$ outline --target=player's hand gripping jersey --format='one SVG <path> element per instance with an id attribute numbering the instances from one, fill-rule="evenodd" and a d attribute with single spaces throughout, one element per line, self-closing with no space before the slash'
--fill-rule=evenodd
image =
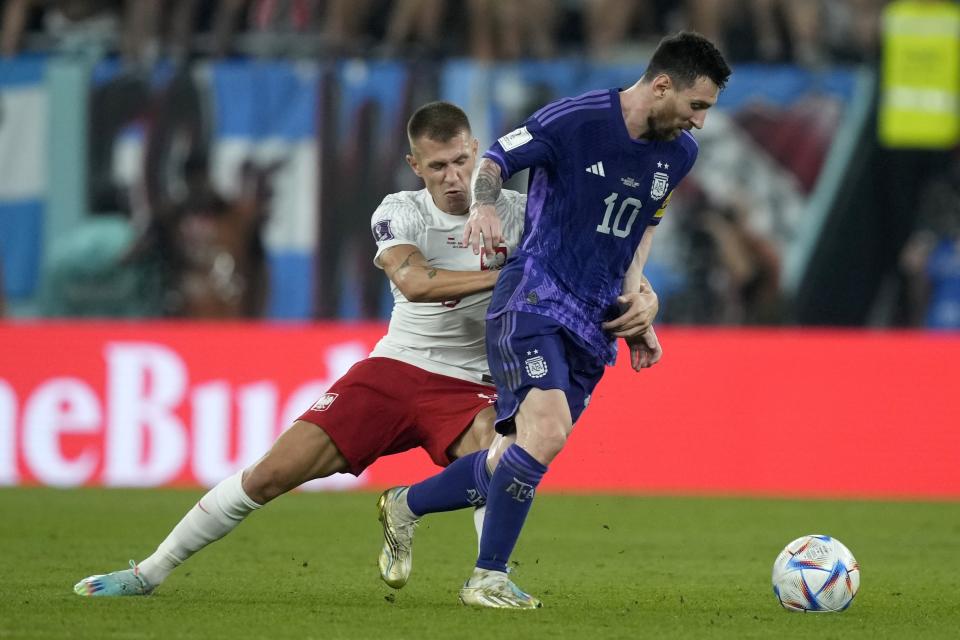
<path id="1" fill-rule="evenodd" d="M 541 314 L 555 319 L 582 338 L 608 364 L 615 363 L 616 340 L 601 330 L 601 323 L 619 315 L 616 303 L 624 276 L 647 226 L 659 224 L 673 189 L 691 169 L 697 157 L 697 143 L 687 130 L 672 142 L 631 139 L 622 115 L 618 88 L 591 92 L 551 103 L 533 114 L 521 127 L 499 139 L 484 155 L 501 166 L 503 181 L 521 169 L 530 168 L 525 229 L 519 250 L 508 262 L 498 282 L 489 312 L 492 317 L 509 310 Z"/>
<path id="2" fill-rule="evenodd" d="M 488 374 L 484 336 L 485 317 L 492 293 L 488 291 L 449 301 L 420 303 L 409 302 L 392 282 L 391 287 L 395 302 L 387 334 L 378 343 L 370 355 L 397 359 L 434 373 L 477 382 Z M 447 270 L 472 271 L 500 268 L 515 251 L 521 236 L 526 196 L 504 189 L 497 203 L 497 211 L 502 221 L 504 241 L 493 258 L 474 254 L 470 247 L 461 243 L 467 215 L 450 215 L 437 208 L 427 190 L 397 192 L 387 196 L 372 216 L 372 229 L 378 248 L 373 262 L 382 269 L 379 258 L 384 251 L 394 246 L 407 244 L 416 246 L 433 266 Z"/>

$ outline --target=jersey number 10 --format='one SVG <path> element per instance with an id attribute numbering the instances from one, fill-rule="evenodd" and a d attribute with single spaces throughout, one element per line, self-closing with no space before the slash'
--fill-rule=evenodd
<path id="1" fill-rule="evenodd" d="M 642 202 L 638 199 L 630 197 L 623 200 L 618 210 L 611 226 L 610 221 L 619 196 L 615 191 L 602 201 L 607 205 L 602 223 L 595 228 L 597 232 L 605 234 L 612 234 L 617 237 L 622 238 L 627 238 L 642 206 Z M 629 218 L 626 222 L 624 227 L 621 227 L 621 223 L 628 209 L 630 210 Z"/>

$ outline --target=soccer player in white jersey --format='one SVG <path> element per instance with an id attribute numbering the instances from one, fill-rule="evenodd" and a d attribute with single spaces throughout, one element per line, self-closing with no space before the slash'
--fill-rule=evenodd
<path id="1" fill-rule="evenodd" d="M 390 279 L 395 302 L 388 331 L 367 359 L 357 363 L 284 433 L 258 462 L 219 483 L 196 503 L 149 557 L 128 569 L 86 578 L 75 585 L 75 593 L 85 596 L 147 595 L 160 585 L 174 569 L 199 550 L 229 533 L 252 511 L 309 480 L 346 472 L 358 475 L 379 457 L 421 446 L 438 465 L 448 466 L 453 460 L 469 461 L 471 472 L 477 458 L 465 455 L 489 447 L 495 436 L 493 428 L 495 392 L 487 369 L 483 323 L 499 268 L 516 247 L 522 231 L 525 195 L 504 190 L 496 205 L 504 227 L 503 241 L 488 255 L 479 256 L 461 241 L 471 201 L 471 182 L 479 142 L 473 138 L 466 114 L 450 103 L 434 102 L 419 108 L 409 120 L 407 130 L 411 151 L 406 161 L 425 184 L 424 190 L 388 195 L 372 216 L 372 231 L 378 248 L 374 260 Z M 380 560 L 381 575 L 393 587 L 403 586 L 410 573 L 412 533 L 418 516 L 406 506 L 406 488 L 385 491 L 379 504 L 386 539 Z"/>

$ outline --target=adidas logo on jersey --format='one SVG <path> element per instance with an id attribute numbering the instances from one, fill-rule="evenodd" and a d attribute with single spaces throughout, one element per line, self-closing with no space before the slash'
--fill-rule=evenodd
<path id="1" fill-rule="evenodd" d="M 601 177 L 605 177 L 604 169 L 602 161 L 594 164 L 587 167 L 586 172 L 601 176 Z"/>

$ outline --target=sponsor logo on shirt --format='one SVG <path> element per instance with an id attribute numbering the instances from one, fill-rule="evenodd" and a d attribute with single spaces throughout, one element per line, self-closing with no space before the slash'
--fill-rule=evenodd
<path id="1" fill-rule="evenodd" d="M 604 168 L 602 162 L 599 162 L 586 167 L 586 172 L 603 177 L 605 177 L 605 173 Z"/>

